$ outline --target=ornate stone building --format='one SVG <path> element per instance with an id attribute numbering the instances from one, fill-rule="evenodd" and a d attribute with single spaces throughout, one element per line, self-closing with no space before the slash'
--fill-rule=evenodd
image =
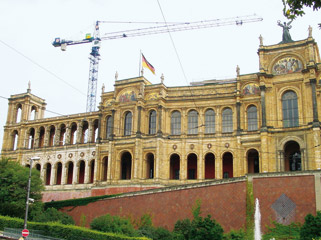
<path id="1" fill-rule="evenodd" d="M 151 84 L 144 76 L 128 79 L 115 81 L 114 92 L 102 92 L 99 111 L 52 118 L 44 118 L 45 100 L 33 95 L 30 89 L 25 93 L 10 96 L 7 121 L 4 130 L 2 157 L 9 157 L 27 166 L 29 157 L 38 156 L 42 159 L 34 166 L 39 170 L 46 186 L 45 200 L 77 197 L 137 190 L 179 184 L 192 183 L 215 179 L 236 177 L 251 173 L 313 170 L 321 168 L 321 149 L 320 126 L 321 102 L 320 59 L 318 47 L 310 32 L 308 39 L 267 46 L 263 45 L 262 38 L 258 51 L 260 68 L 258 73 L 240 75 L 237 67 L 237 78 L 226 80 L 212 80 L 193 83 L 189 86 L 177 87 L 168 87 L 163 84 Z"/>

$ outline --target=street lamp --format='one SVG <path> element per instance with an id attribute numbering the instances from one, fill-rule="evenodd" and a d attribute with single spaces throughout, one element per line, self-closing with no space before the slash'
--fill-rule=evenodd
<path id="1" fill-rule="evenodd" d="M 31 180 L 32 167 L 33 161 L 37 161 L 40 160 L 40 157 L 33 157 L 31 158 L 30 159 L 30 167 L 28 183 L 27 190 L 26 207 L 25 217 L 24 222 L 24 229 L 28 228 L 27 227 L 28 210 L 29 206 L 29 201 L 31 201 L 34 199 L 29 198 L 30 194 L 30 190 Z"/>

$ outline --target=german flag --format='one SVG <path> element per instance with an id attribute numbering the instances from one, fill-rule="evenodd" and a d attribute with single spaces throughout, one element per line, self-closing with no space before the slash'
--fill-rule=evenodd
<path id="1" fill-rule="evenodd" d="M 146 59 L 142 53 L 142 66 L 149 69 L 154 75 L 155 73 L 155 69 Z"/>

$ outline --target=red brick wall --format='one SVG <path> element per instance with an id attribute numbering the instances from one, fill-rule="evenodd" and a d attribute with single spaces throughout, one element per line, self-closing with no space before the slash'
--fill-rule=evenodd
<path id="1" fill-rule="evenodd" d="M 47 191 L 43 193 L 42 200 L 44 202 L 49 202 L 53 200 L 56 201 L 71 199 L 82 198 L 94 196 L 109 195 L 116 194 L 146 190 L 150 189 L 159 188 L 157 187 L 144 187 L 138 186 L 140 187 L 114 187 L 98 189 L 86 190 L 76 191 L 72 190 L 68 191 Z"/>
<path id="2" fill-rule="evenodd" d="M 69 207 L 62 210 L 73 217 L 77 224 L 79 224 L 81 215 L 85 215 L 87 226 L 94 218 L 109 213 L 113 215 L 129 216 L 135 219 L 139 219 L 143 214 L 148 213 L 153 217 L 153 222 L 155 226 L 161 226 L 166 228 L 172 230 L 177 220 L 187 218 L 192 218 L 192 207 L 199 198 L 201 201 L 201 209 L 203 217 L 209 214 L 220 223 L 226 232 L 232 229 L 238 229 L 245 227 L 246 217 L 246 181 L 238 178 L 237 181 L 225 180 L 216 181 L 199 184 L 194 184 L 161 189 L 150 190 L 146 192 L 137 192 L 116 198 L 103 200 L 91 203 L 86 206 Z M 262 229 L 265 233 L 267 225 L 271 225 L 271 221 L 277 220 L 277 215 L 275 210 L 271 206 L 284 194 L 295 206 L 289 217 L 283 219 L 283 221 L 304 223 L 304 217 L 309 213 L 316 214 L 316 209 L 315 188 L 314 175 L 310 175 L 297 173 L 289 174 L 285 173 L 283 174 L 252 175 L 253 179 L 253 189 L 254 199 L 258 198 L 260 202 L 260 208 L 262 219 Z M 108 194 L 111 189 L 92 190 L 92 195 Z M 114 191 L 120 191 L 125 190 L 121 188 L 114 188 Z M 137 190 L 137 188 L 127 188 L 133 190 Z"/>
<path id="3" fill-rule="evenodd" d="M 294 214 L 291 218 L 291 222 L 304 222 L 304 217 L 309 213 L 316 214 L 316 204 L 314 184 L 314 175 L 310 176 L 283 176 L 277 177 L 255 178 L 253 180 L 253 189 L 254 199 L 258 198 L 260 203 L 261 219 L 263 232 L 266 228 L 266 225 L 271 225 L 271 220 L 276 220 L 276 212 L 272 209 L 272 205 L 283 193 L 294 202 L 296 206 Z"/>
<path id="4" fill-rule="evenodd" d="M 91 203 L 86 206 L 82 206 L 74 208 L 70 211 L 71 208 L 66 208 L 63 210 L 73 217 L 77 224 L 79 224 L 81 215 L 85 214 L 87 225 L 96 217 L 109 213 L 113 215 L 131 216 L 135 219 L 139 219 L 144 213 L 150 213 L 153 217 L 153 222 L 155 226 L 161 226 L 166 228 L 172 230 L 177 220 L 187 218 L 192 218 L 192 207 L 195 203 L 197 199 L 201 199 L 201 210 L 204 216 L 210 214 L 215 220 L 219 222 L 226 231 L 233 229 L 238 229 L 245 226 L 246 196 L 246 183 L 243 181 L 201 187 L 153 193 L 152 194 L 123 197 L 112 199 L 108 199 Z"/>

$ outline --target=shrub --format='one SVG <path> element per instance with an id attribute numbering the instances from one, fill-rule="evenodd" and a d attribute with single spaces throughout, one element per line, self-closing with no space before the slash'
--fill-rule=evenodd
<path id="1" fill-rule="evenodd" d="M 190 219 L 185 219 L 183 220 L 178 220 L 175 224 L 173 232 L 178 234 L 182 236 L 182 239 L 187 240 L 189 239 L 189 236 L 191 228 L 191 223 Z"/>
<path id="2" fill-rule="evenodd" d="M 321 211 L 318 211 L 315 217 L 311 214 L 309 214 L 305 217 L 305 221 L 301 229 L 300 234 L 300 239 L 305 240 L 317 239 L 321 237 Z"/>
<path id="3" fill-rule="evenodd" d="M 102 240 L 148 240 L 148 238 L 142 237 L 129 237 L 121 234 L 109 233 L 100 232 L 76 226 L 69 225 L 65 225 L 58 223 L 46 223 L 28 222 L 28 230 L 39 230 L 43 232 L 48 236 L 65 239 L 66 240 L 77 240 L 81 239 Z M 18 228 L 22 229 L 24 221 L 21 219 L 8 217 L 0 216 L 0 230 L 4 230 L 5 227 Z"/>
<path id="4" fill-rule="evenodd" d="M 210 215 L 209 214 L 206 218 L 198 217 L 193 219 L 190 232 L 190 236 L 189 239 L 198 240 L 219 240 L 223 239 L 223 229 L 213 218 L 212 220 Z"/>
<path id="5" fill-rule="evenodd" d="M 94 218 L 90 225 L 91 229 L 100 231 L 105 232 L 121 233 L 130 236 L 137 236 L 137 233 L 133 226 L 128 218 L 124 218 L 117 216 L 112 216 L 109 214 Z"/>
<path id="6" fill-rule="evenodd" d="M 246 239 L 246 234 L 243 229 L 241 229 L 237 231 L 235 230 L 233 230 L 226 234 L 225 233 L 223 239 L 226 240 L 242 240 Z"/>
<path id="7" fill-rule="evenodd" d="M 301 239 L 299 238 L 300 234 L 300 229 L 301 225 L 298 223 L 291 223 L 290 225 L 286 225 L 280 224 L 276 222 L 272 222 L 273 226 L 272 227 L 268 227 L 267 233 L 263 236 L 263 240 L 268 240 L 274 238 L 280 240 Z"/>
<path id="8" fill-rule="evenodd" d="M 36 222 L 56 222 L 69 225 L 74 225 L 75 223 L 71 216 L 70 216 L 65 213 L 61 212 L 54 208 L 48 208 L 47 210 L 38 215 L 34 217 L 33 218 L 32 220 Z"/>

